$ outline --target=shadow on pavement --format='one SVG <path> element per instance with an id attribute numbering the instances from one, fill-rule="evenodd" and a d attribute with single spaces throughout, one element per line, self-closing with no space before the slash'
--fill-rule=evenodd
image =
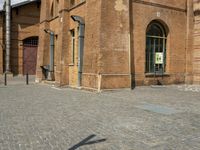
<path id="1" fill-rule="evenodd" d="M 94 138 L 95 137 L 97 136 L 95 135 L 91 135 L 89 136 L 83 140 L 72 147 L 67 150 L 75 150 L 82 146 L 86 145 L 90 145 L 98 143 L 104 142 L 107 140 L 105 139 L 101 139 L 92 141 L 88 141 Z"/>

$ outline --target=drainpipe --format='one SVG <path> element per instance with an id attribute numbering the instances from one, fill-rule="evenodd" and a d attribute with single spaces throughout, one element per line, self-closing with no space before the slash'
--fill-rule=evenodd
<path id="1" fill-rule="evenodd" d="M 81 86 L 82 76 L 83 60 L 84 43 L 84 37 L 85 27 L 85 23 L 82 17 L 78 16 L 71 16 L 71 18 L 75 21 L 79 23 L 79 31 L 78 46 L 79 44 L 78 51 L 78 87 L 80 87 Z"/>
<path id="2" fill-rule="evenodd" d="M 47 80 L 52 81 L 55 79 L 54 76 L 54 39 L 55 35 L 54 32 L 49 29 L 45 29 L 44 31 L 50 35 L 50 62 L 48 70 L 49 69 L 48 71 Z"/>
<path id="3" fill-rule="evenodd" d="M 6 56 L 5 60 L 6 62 L 6 66 L 5 70 L 6 68 L 6 73 L 10 73 L 11 69 L 10 68 L 10 49 L 11 45 L 10 47 L 11 43 L 10 44 L 11 36 L 11 0 L 7 0 L 5 1 L 6 3 Z"/>

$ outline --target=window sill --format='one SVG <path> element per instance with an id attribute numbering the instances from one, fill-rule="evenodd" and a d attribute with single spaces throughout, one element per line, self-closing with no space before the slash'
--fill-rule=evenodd
<path id="1" fill-rule="evenodd" d="M 155 73 L 157 74 L 153 73 L 145 73 L 145 77 L 155 77 L 153 76 L 158 77 L 164 77 L 162 76 L 167 77 L 171 76 L 170 75 L 169 73 L 162 73 L 164 74 L 160 73 Z"/>
<path id="2" fill-rule="evenodd" d="M 74 65 L 76 64 L 73 63 L 69 64 L 69 66 L 76 66 Z"/>

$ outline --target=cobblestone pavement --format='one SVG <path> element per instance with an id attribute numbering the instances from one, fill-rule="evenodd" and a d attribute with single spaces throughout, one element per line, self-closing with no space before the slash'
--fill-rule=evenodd
<path id="1" fill-rule="evenodd" d="M 14 77 L 10 75 L 7 75 L 7 85 L 25 85 L 26 83 L 26 81 L 27 77 L 25 76 L 19 75 L 21 76 L 14 76 Z M 33 84 L 35 80 L 35 76 L 31 75 L 29 75 L 28 78 L 29 83 L 32 84 Z M 0 75 L 0 86 L 3 85 L 4 85 L 5 80 L 5 76 L 4 75 Z"/>
<path id="2" fill-rule="evenodd" d="M 27 86 L 23 84 L 11 84 L 6 87 L 0 84 L 0 150 L 200 150 L 200 93 L 196 92 L 180 90 L 180 86 L 152 87 L 137 87 L 134 91 L 126 90 L 98 93 L 65 88 L 61 89 L 45 85 L 32 84 Z"/>

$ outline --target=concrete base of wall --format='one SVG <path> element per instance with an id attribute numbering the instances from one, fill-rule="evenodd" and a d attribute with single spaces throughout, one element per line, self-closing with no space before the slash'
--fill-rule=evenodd
<path id="1" fill-rule="evenodd" d="M 157 85 L 161 85 L 180 84 L 200 84 L 200 76 L 198 75 L 192 75 L 194 74 L 187 75 L 183 73 L 171 74 L 166 74 L 158 76 L 154 76 L 153 74 L 147 74 L 137 75 L 137 77 L 131 76 L 127 74 L 103 74 L 87 73 L 83 73 L 82 78 L 82 84 L 81 88 L 78 88 L 79 89 L 84 89 L 92 91 L 96 91 L 113 90 L 125 88 L 129 88 L 130 89 L 135 87 L 136 86 L 142 86 Z M 73 88 L 77 88 L 77 86 L 74 86 L 61 83 L 58 81 L 53 82 L 58 86 L 68 86 Z M 43 82 L 43 79 L 37 77 L 35 80 L 36 84 L 37 83 Z"/>
<path id="2" fill-rule="evenodd" d="M 193 84 L 200 84 L 200 75 L 196 75 L 196 73 L 193 77 Z"/>
<path id="3" fill-rule="evenodd" d="M 88 88 L 97 89 L 99 91 L 107 89 L 114 89 L 127 88 L 131 88 L 131 76 L 127 74 L 85 74 L 87 73 L 83 74 L 83 78 L 82 83 L 83 87 Z"/>
<path id="4" fill-rule="evenodd" d="M 185 83 L 185 74 L 183 73 L 179 73 L 175 74 L 170 74 L 158 75 L 154 76 L 154 74 L 148 74 L 144 75 L 144 74 L 140 76 L 138 75 L 135 79 L 135 86 L 140 86 L 147 85 L 145 86 L 152 85 L 162 85 L 177 84 L 181 84 Z"/>

